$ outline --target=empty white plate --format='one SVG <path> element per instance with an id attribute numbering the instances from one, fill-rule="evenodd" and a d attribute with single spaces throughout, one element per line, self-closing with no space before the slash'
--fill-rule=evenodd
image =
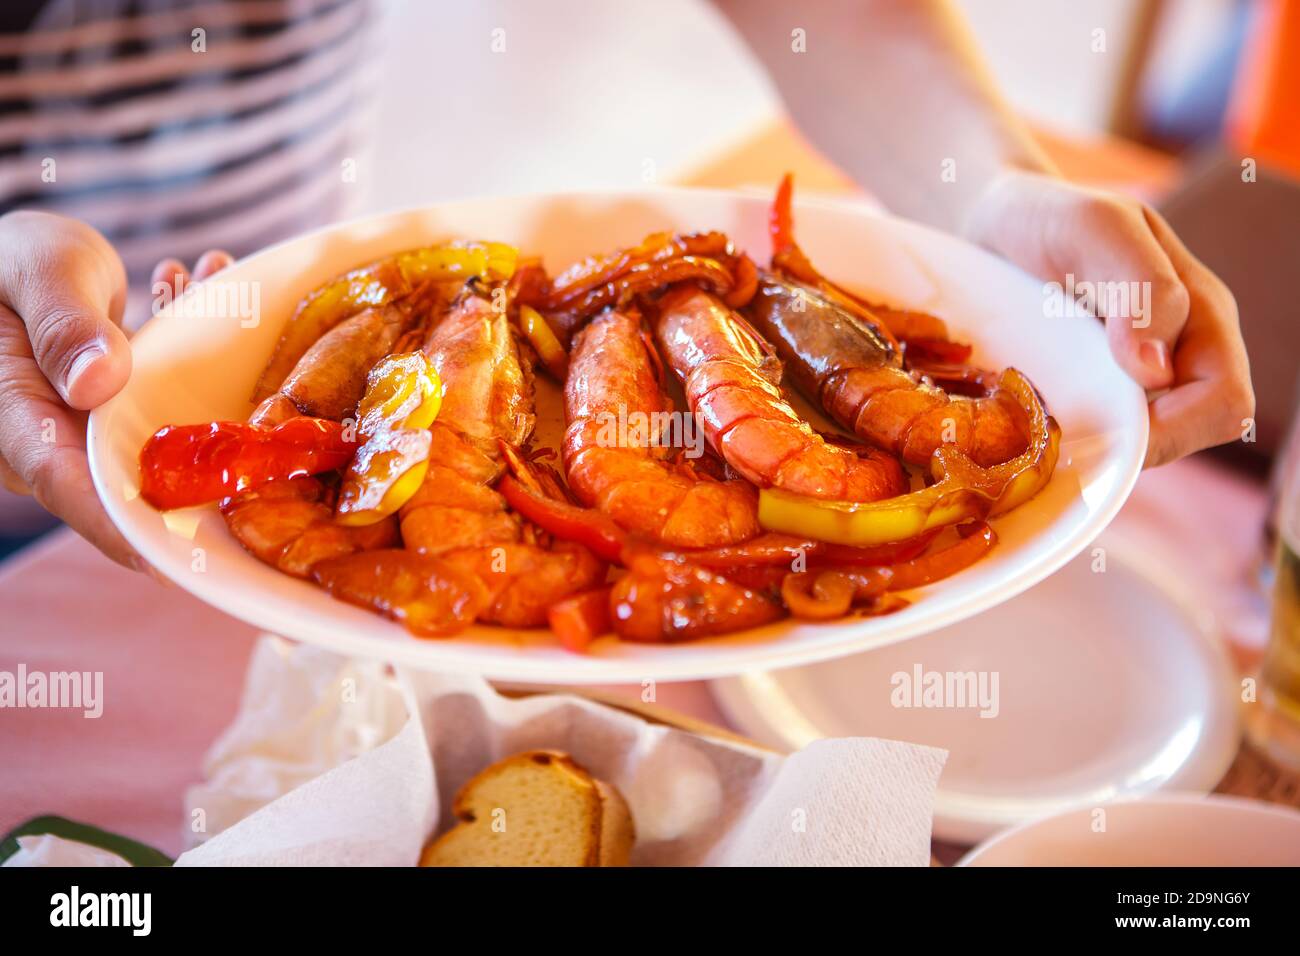
<path id="1" fill-rule="evenodd" d="M 1013 824 L 1079 806 L 1090 806 L 1159 789 L 1207 791 L 1216 784 L 1232 761 L 1239 739 L 1232 669 L 1209 624 L 1177 587 L 1112 537 L 1024 594 L 992 610 L 922 638 L 828 663 L 770 673 L 753 673 L 713 683 L 715 697 L 736 728 L 770 746 L 793 749 L 821 737 L 868 735 L 944 747 L 950 752 L 936 795 L 934 833 L 942 839 L 971 844 Z"/>
<path id="2" fill-rule="evenodd" d="M 556 272 L 581 257 L 635 243 L 654 230 L 722 230 L 761 260 L 768 256 L 766 199 L 703 190 L 647 189 L 638 191 L 494 198 L 437 205 L 343 224 L 295 239 L 241 260 L 162 311 L 133 338 L 133 373 L 125 389 L 90 416 L 88 439 L 91 473 L 110 517 L 146 562 L 199 598 L 260 628 L 343 652 L 443 671 L 470 671 L 502 680 L 565 684 L 695 679 L 824 660 L 902 640 L 960 620 L 1014 596 L 1052 572 L 1098 535 L 1124 502 L 1144 462 L 1148 423 L 1144 393 L 1113 363 L 1101 325 L 1089 318 L 1060 318 L 1060 294 L 995 257 L 955 238 L 852 205 L 807 203 L 797 208 L 800 243 L 826 273 L 893 302 L 934 311 L 976 346 L 976 360 L 994 368 L 1014 364 L 1036 383 L 1062 427 L 1061 458 L 1052 481 L 1033 501 L 994 521 L 1000 542 L 987 559 L 925 589 L 912 606 L 891 616 L 816 624 L 786 620 L 749 632 L 685 644 L 634 644 L 603 638 L 582 656 L 564 651 L 549 634 L 477 626 L 449 640 L 419 640 L 379 615 L 336 601 L 313 584 L 285 576 L 242 551 L 213 505 L 161 514 L 139 498 L 138 454 L 147 437 L 163 424 L 246 418 L 253 386 L 299 298 L 332 276 L 398 250 L 458 236 L 512 242 Z M 559 417 L 539 407 L 539 432 L 560 433 Z M 256 300 L 255 315 L 242 317 L 238 304 Z"/>
<path id="3" fill-rule="evenodd" d="M 1214 795 L 1164 794 L 1139 800 L 1125 801 L 1096 808 L 1082 808 L 1010 829 L 968 853 L 957 866 L 1300 866 L 1300 814 L 1292 809 L 1248 799 Z"/>

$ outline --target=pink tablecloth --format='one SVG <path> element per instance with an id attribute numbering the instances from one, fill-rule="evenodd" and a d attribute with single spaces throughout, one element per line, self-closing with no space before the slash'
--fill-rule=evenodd
<path id="1" fill-rule="evenodd" d="M 255 630 L 204 605 L 182 591 L 117 568 L 72 534 L 62 530 L 0 567 L 0 671 L 103 671 L 105 709 L 98 720 L 67 710 L 0 709 L 0 833 L 35 814 L 56 813 L 126 834 L 175 854 L 182 847 L 182 790 L 198 779 L 201 755 L 234 714 Z M 1244 659 L 1252 657 L 1264 640 L 1267 608 L 1250 584 L 1266 501 L 1260 486 L 1193 459 L 1146 474 L 1115 525 L 1125 538 L 1176 571 L 1203 597 Z M 656 702 L 708 721 L 723 722 L 703 682 L 659 686 Z"/>

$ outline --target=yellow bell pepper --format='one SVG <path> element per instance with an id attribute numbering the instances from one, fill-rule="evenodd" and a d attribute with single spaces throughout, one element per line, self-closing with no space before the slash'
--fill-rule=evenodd
<path id="1" fill-rule="evenodd" d="M 1060 428 L 1047 412 L 1031 383 L 1015 369 L 1004 370 L 997 386 L 1013 395 L 1029 416 L 1030 440 L 1025 452 L 1007 462 L 987 468 L 979 466 L 953 445 L 937 448 L 932 459 L 933 484 L 917 491 L 876 502 L 825 500 L 796 495 L 774 488 L 760 490 L 758 520 L 765 529 L 846 545 L 869 546 L 908 539 L 937 528 L 1004 513 L 1033 497 L 1049 480 L 1059 457 Z"/>
<path id="2" fill-rule="evenodd" d="M 568 355 L 544 318 L 538 311 L 527 305 L 519 305 L 519 324 L 522 331 L 551 375 L 560 383 L 564 383 L 567 375 Z"/>
<path id="3" fill-rule="evenodd" d="M 498 242 L 456 241 L 399 252 L 337 277 L 305 296 L 290 319 L 255 389 L 254 401 L 259 402 L 277 390 L 299 360 L 315 341 L 339 323 L 369 308 L 384 305 L 409 293 L 418 283 L 429 280 L 444 281 L 481 276 L 491 283 L 508 281 L 514 274 L 519 255 L 514 247 Z"/>
<path id="4" fill-rule="evenodd" d="M 432 435 L 427 429 L 396 429 L 373 436 L 358 450 L 341 484 L 335 519 L 339 524 L 354 526 L 373 524 L 394 513 L 416 493 L 426 477 Z"/>
<path id="5" fill-rule="evenodd" d="M 358 407 L 357 419 L 359 432 L 365 438 L 396 428 L 427 429 L 435 419 L 440 409 L 443 387 L 438 375 L 422 351 L 390 355 L 378 362 L 368 374 L 366 392 Z"/>
<path id="6" fill-rule="evenodd" d="M 480 276 L 490 283 L 507 281 L 513 276 L 518 259 L 518 251 L 513 247 L 502 243 L 473 241 L 454 241 L 442 245 L 420 248 L 398 254 L 397 262 L 405 279 L 412 285 L 425 280 L 439 281 Z"/>
<path id="7" fill-rule="evenodd" d="M 378 362 L 368 375 L 366 392 L 358 408 L 358 429 L 364 441 L 347 469 L 341 486 L 335 516 L 338 523 L 354 526 L 376 523 L 396 511 L 418 491 L 427 473 L 431 438 L 429 430 L 440 408 L 443 389 L 440 379 L 422 351 L 392 355 Z"/>

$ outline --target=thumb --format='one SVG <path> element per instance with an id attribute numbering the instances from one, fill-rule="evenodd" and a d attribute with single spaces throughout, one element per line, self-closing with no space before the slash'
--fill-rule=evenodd
<path id="1" fill-rule="evenodd" d="M 93 301 L 67 296 L 46 303 L 38 310 L 25 310 L 21 313 L 28 328 L 34 356 L 42 371 L 69 407 L 81 410 L 90 410 L 104 403 L 124 386 L 130 374 L 131 356 L 129 344 L 122 330 L 108 319 L 107 312 Z"/>
<path id="2" fill-rule="evenodd" d="M 22 319 L 38 366 L 68 406 L 87 411 L 107 401 L 122 388 L 130 375 L 131 355 L 128 340 L 118 324 L 125 299 L 127 280 L 120 260 L 104 238 L 81 223 L 49 217 L 33 224 L 26 249 L 19 250 L 17 269 L 10 263 L 11 274 L 18 272 L 18 281 L 6 283 L 7 302 Z"/>

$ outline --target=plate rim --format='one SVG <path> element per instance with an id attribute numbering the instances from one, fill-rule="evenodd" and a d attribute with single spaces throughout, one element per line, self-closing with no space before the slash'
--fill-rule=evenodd
<path id="1" fill-rule="evenodd" d="M 1300 809 L 1241 795 L 1212 792 L 1201 793 L 1185 791 L 1157 791 L 1149 794 L 1139 795 L 1107 802 L 1104 806 L 1137 805 L 1182 807 L 1208 804 L 1235 812 L 1242 811 L 1254 815 L 1286 819 L 1294 823 L 1300 833 Z M 1046 824 L 1058 818 L 1082 812 L 1086 808 L 1076 806 L 1027 820 L 998 832 L 974 846 L 953 864 L 954 867 L 976 866 L 980 856 L 997 846 L 1023 836 L 1025 832 Z"/>
<path id="2" fill-rule="evenodd" d="M 1237 679 L 1221 628 L 1212 623 L 1175 576 L 1163 568 L 1146 565 L 1138 559 L 1139 547 L 1123 534 L 1110 532 L 1097 542 L 1106 548 L 1108 560 L 1117 563 L 1153 590 L 1186 622 L 1194 647 L 1189 651 L 1205 663 L 1210 679 L 1224 686 L 1225 702 L 1208 704 L 1206 714 L 1217 718 L 1217 723 L 1207 728 L 1195 753 L 1197 759 L 1185 761 L 1168 779 L 1146 790 L 1131 790 L 1104 801 L 1082 799 L 1033 813 L 1009 823 L 998 815 L 974 813 L 966 815 L 958 814 L 943 799 L 945 788 L 941 775 L 936 791 L 933 827 L 935 838 L 956 843 L 979 843 L 1037 820 L 1068 813 L 1085 806 L 1135 800 L 1148 796 L 1175 794 L 1210 795 L 1234 761 L 1240 748 L 1240 713 L 1227 702 L 1227 695 Z M 770 744 L 766 736 L 757 733 L 755 726 L 735 717 L 741 713 L 761 713 L 747 684 L 753 681 L 753 674 L 742 674 L 710 681 L 709 692 L 729 723 L 744 734 Z M 1195 766 L 1197 783 L 1186 781 L 1187 768 Z M 788 752 L 794 741 L 782 737 L 780 748 Z M 764 722 L 764 732 L 772 726 Z"/>
<path id="3" fill-rule="evenodd" d="M 378 617 L 398 632 L 392 641 L 341 636 L 345 628 L 312 630 L 311 642 L 344 654 L 374 657 L 423 669 L 475 673 L 491 679 L 592 684 L 644 679 L 681 680 L 714 679 L 757 667 L 773 670 L 821 662 L 910 639 L 950 625 L 1009 600 L 1056 572 L 1106 529 L 1131 494 L 1143 467 L 1150 432 L 1144 393 L 1135 382 L 1126 392 L 1134 405 L 1135 454 L 1131 460 L 1114 460 L 1121 469 L 1108 502 L 1085 517 L 1046 559 L 966 601 L 894 633 L 871 635 L 869 628 L 847 632 L 842 640 L 815 644 L 783 642 L 778 636 L 762 643 L 757 654 L 736 653 L 732 648 L 711 644 L 709 660 L 690 653 L 691 644 L 673 645 L 674 655 L 613 657 L 567 654 L 560 658 L 534 658 L 511 653 L 484 657 L 457 655 L 448 641 L 411 639 L 396 623 Z M 111 520 L 141 556 L 160 573 L 194 596 L 256 627 L 295 633 L 291 613 L 271 606 L 256 608 L 254 599 L 230 594 L 229 589 L 209 584 L 207 575 L 169 575 L 162 547 L 156 548 L 125 512 L 126 501 L 108 492 L 108 441 L 103 421 L 121 393 L 89 414 L 86 445 L 93 485 Z M 630 188 L 610 187 L 491 195 L 412 205 L 354 217 L 278 241 L 237 260 L 230 269 L 269 256 L 285 247 L 383 222 L 454 207 L 471 207 L 481 203 L 546 202 L 587 199 L 666 197 L 684 200 L 705 195 L 716 201 L 765 204 L 767 199 L 743 190 L 655 185 Z M 795 209 L 811 208 L 893 223 L 893 227 L 960 244 L 1036 282 L 1028 273 L 961 237 L 888 213 L 863 202 L 815 195 L 795 201 Z M 152 316 L 135 332 L 132 342 L 150 333 L 171 306 Z"/>

